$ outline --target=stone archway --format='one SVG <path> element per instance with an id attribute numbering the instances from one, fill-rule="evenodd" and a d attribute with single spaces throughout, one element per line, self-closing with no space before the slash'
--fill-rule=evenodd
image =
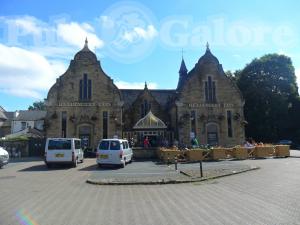
<path id="1" fill-rule="evenodd" d="M 77 129 L 78 133 L 78 137 L 80 138 L 82 142 L 82 146 L 87 148 L 91 148 L 93 144 L 92 139 L 93 138 L 92 133 L 93 128 L 92 125 L 88 124 L 80 124 Z"/>
<path id="2" fill-rule="evenodd" d="M 207 144 L 215 146 L 216 145 L 218 145 L 219 141 L 219 139 L 218 124 L 216 123 L 208 123 L 206 126 L 206 130 Z"/>

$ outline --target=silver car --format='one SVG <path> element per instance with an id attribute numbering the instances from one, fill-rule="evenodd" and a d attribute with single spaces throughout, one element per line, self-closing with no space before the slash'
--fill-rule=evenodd
<path id="1" fill-rule="evenodd" d="M 9 160 L 9 155 L 8 153 L 4 148 L 0 147 L 0 167 L 1 169 L 4 165 L 8 164 Z"/>

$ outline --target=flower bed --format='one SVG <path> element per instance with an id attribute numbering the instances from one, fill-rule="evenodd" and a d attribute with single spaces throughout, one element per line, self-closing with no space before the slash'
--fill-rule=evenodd
<path id="1" fill-rule="evenodd" d="M 275 148 L 275 156 L 278 157 L 286 157 L 290 156 L 290 146 L 288 145 L 276 145 Z"/>

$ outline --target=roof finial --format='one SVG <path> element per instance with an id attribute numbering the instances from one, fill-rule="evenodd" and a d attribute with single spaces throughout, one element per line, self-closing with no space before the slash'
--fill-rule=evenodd
<path id="1" fill-rule="evenodd" d="M 84 47 L 88 47 L 88 41 L 86 36 L 85 43 Z"/>
<path id="2" fill-rule="evenodd" d="M 182 55 L 182 61 L 183 59 L 183 54 L 184 52 L 183 47 L 181 51 Z"/>
<path id="3" fill-rule="evenodd" d="M 146 80 L 145 82 L 145 86 L 144 89 L 148 89 Z"/>
<path id="4" fill-rule="evenodd" d="M 209 51 L 210 51 L 209 44 L 207 41 L 206 46 L 206 50 Z"/>

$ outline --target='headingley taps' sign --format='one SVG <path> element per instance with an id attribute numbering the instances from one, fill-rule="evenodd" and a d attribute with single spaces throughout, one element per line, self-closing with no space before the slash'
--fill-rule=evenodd
<path id="1" fill-rule="evenodd" d="M 111 103 L 95 102 L 59 102 L 57 106 L 62 107 L 89 107 L 98 106 L 100 107 L 111 106 Z"/>
<path id="2" fill-rule="evenodd" d="M 229 108 L 234 106 L 233 104 L 229 103 L 220 103 L 216 104 L 212 103 L 192 103 L 188 104 L 188 107 L 193 108 L 206 108 L 210 107 L 215 108 Z"/>

